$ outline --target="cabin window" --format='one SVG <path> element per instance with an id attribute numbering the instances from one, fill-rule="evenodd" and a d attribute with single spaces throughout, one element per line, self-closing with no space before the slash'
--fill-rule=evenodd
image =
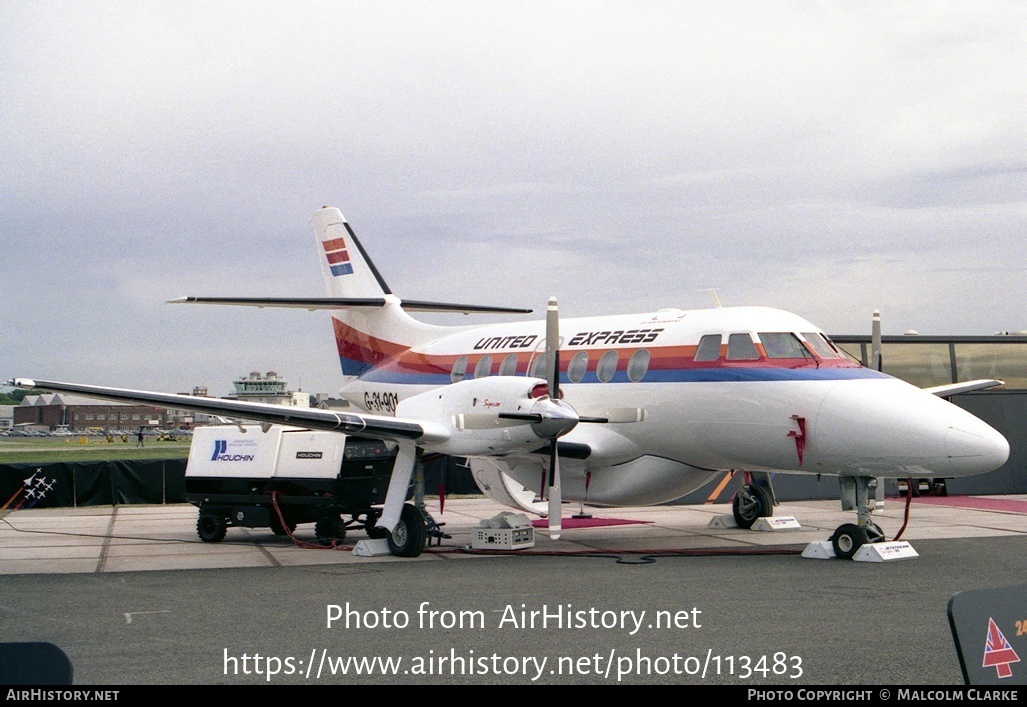
<path id="1" fill-rule="evenodd" d="M 485 355 L 477 362 L 474 372 L 474 378 L 482 378 L 487 377 L 491 373 L 492 361 L 491 355 Z"/>
<path id="2" fill-rule="evenodd" d="M 759 358 L 758 351 L 753 343 L 751 336 L 747 333 L 741 334 L 733 334 L 729 335 L 728 343 L 727 360 L 755 360 Z"/>
<path id="3" fill-rule="evenodd" d="M 714 335 L 705 335 L 701 338 L 693 360 L 699 362 L 704 361 L 713 361 L 718 360 L 720 356 L 721 342 L 722 337 L 718 334 Z"/>
<path id="4" fill-rule="evenodd" d="M 517 358 L 516 354 L 508 354 L 503 360 L 498 371 L 498 375 L 503 376 L 512 376 L 516 374 Z"/>
<path id="5" fill-rule="evenodd" d="M 648 350 L 644 349 L 640 349 L 633 354 L 629 360 L 627 367 L 627 374 L 629 379 L 633 382 L 638 382 L 642 380 L 647 372 L 650 360 L 650 354 Z"/>
<path id="6" fill-rule="evenodd" d="M 460 382 L 465 377 L 468 360 L 466 356 L 460 356 L 454 363 L 451 373 L 451 379 L 453 383 Z"/>
<path id="7" fill-rule="evenodd" d="M 597 368 L 597 375 L 600 381 L 604 383 L 609 382 L 614 376 L 617 370 L 618 358 L 618 352 L 615 350 L 610 350 L 603 354 L 598 363 Z"/>
<path id="8" fill-rule="evenodd" d="M 536 378 L 546 378 L 546 357 L 544 352 L 538 355 L 534 360 L 531 365 L 529 376 Z"/>
<path id="9" fill-rule="evenodd" d="M 759 336 L 768 357 L 774 359 L 794 359 L 813 358 L 799 339 L 793 333 L 768 333 L 760 332 Z"/>
<path id="10" fill-rule="evenodd" d="M 571 383 L 579 383 L 584 377 L 587 370 L 589 357 L 587 351 L 578 351 L 572 358 L 568 366 L 567 375 Z"/>
<path id="11" fill-rule="evenodd" d="M 802 333 L 803 338 L 810 344 L 818 356 L 825 359 L 841 358 L 840 354 L 834 349 L 830 343 L 822 334 L 816 332 Z"/>

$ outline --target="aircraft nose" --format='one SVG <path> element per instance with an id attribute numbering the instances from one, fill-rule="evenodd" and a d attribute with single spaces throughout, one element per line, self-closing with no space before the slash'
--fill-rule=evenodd
<path id="1" fill-rule="evenodd" d="M 945 450 L 954 475 L 969 475 L 987 472 L 999 468 L 1008 460 L 1010 449 L 1009 444 L 1005 437 L 985 423 L 975 418 L 968 420 L 960 420 L 961 424 L 950 426 L 946 432 Z"/>
<path id="2" fill-rule="evenodd" d="M 841 382 L 824 397 L 810 440 L 809 452 L 817 458 L 816 467 L 851 472 L 856 469 L 884 475 L 900 475 L 953 477 L 984 473 L 1001 467 L 1009 457 L 1009 444 L 1003 436 L 984 422 L 957 406 L 897 379 L 875 379 Z"/>

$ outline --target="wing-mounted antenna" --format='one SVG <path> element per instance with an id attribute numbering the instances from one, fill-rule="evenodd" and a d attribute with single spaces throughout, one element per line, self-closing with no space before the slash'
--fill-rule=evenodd
<path id="1" fill-rule="evenodd" d="M 716 288 L 704 288 L 697 291 L 702 292 L 707 292 L 711 293 L 716 308 L 723 308 L 723 304 L 719 298 Z"/>

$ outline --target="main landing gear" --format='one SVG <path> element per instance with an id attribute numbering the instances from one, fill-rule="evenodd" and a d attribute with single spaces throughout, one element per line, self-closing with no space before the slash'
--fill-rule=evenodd
<path id="1" fill-rule="evenodd" d="M 846 523 L 838 527 L 830 539 L 836 556 L 843 559 L 851 559 L 863 544 L 885 542 L 885 536 L 880 527 L 870 520 L 873 505 L 871 489 L 876 488 L 877 478 L 857 475 L 857 477 L 840 477 L 842 510 L 857 510 L 857 524 Z"/>
<path id="2" fill-rule="evenodd" d="M 774 497 L 768 478 L 759 483 L 761 474 L 758 472 L 742 473 L 740 483 L 732 503 L 732 508 L 734 519 L 738 527 L 744 529 L 750 529 L 760 517 L 769 517 L 773 514 Z"/>

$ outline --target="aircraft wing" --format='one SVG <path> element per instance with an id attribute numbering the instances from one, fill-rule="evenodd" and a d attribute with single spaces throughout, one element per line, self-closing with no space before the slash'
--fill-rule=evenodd
<path id="1" fill-rule="evenodd" d="M 118 401 L 157 405 L 163 407 L 275 424 L 282 424 L 338 432 L 394 441 L 414 441 L 420 443 L 442 442 L 449 437 L 449 432 L 440 425 L 414 420 L 358 413 L 332 411 L 315 408 L 294 407 L 183 395 L 31 379 L 15 378 L 8 384 L 23 388 L 38 388 Z"/>
<path id="2" fill-rule="evenodd" d="M 995 379 L 979 379 L 977 380 L 969 381 L 958 383 L 925 388 L 922 390 L 941 397 L 945 397 L 961 393 L 990 388 L 997 386 L 1004 385 L 1004 381 Z"/>

